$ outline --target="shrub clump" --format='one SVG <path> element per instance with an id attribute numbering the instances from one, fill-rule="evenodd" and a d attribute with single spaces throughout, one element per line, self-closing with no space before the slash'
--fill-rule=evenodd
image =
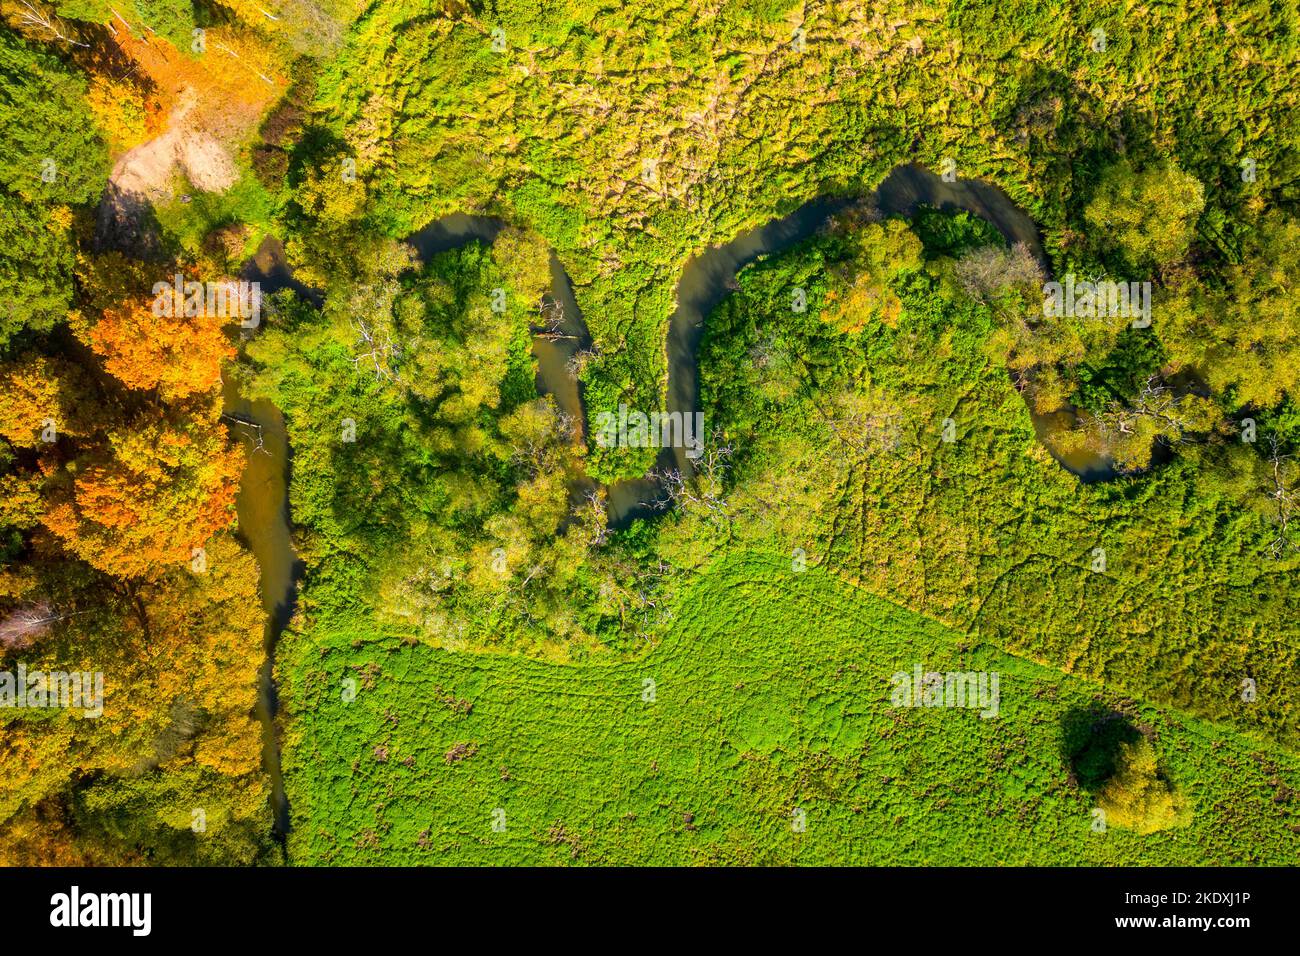
<path id="1" fill-rule="evenodd" d="M 1155 750 L 1147 738 L 1143 737 L 1133 742 L 1120 743 L 1116 772 L 1099 793 L 1098 806 L 1105 812 L 1107 824 L 1122 827 L 1143 834 L 1186 825 L 1191 815 L 1185 801 L 1168 780 L 1160 775 Z"/>

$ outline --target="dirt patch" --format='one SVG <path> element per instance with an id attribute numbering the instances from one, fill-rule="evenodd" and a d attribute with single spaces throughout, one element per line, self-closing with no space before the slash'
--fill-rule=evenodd
<path id="1" fill-rule="evenodd" d="M 172 197 L 176 173 L 181 172 L 197 189 L 207 192 L 220 192 L 232 186 L 238 177 L 238 169 L 228 152 L 214 137 L 193 125 L 189 119 L 196 100 L 191 92 L 182 96 L 169 118 L 167 131 L 130 150 L 119 158 L 113 169 L 98 211 L 96 244 L 99 249 L 119 249 L 146 258 L 157 251 L 158 240 L 156 223 L 152 216 L 152 207 Z"/>

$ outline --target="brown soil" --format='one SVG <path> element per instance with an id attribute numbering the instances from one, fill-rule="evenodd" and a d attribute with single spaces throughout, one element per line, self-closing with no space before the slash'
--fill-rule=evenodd
<path id="1" fill-rule="evenodd" d="M 124 153 L 115 164 L 99 209 L 96 237 L 99 248 L 118 248 L 145 257 L 156 250 L 157 237 L 151 217 L 152 207 L 171 198 L 178 172 L 198 189 L 207 192 L 220 192 L 230 187 L 238 177 L 237 167 L 227 151 L 215 138 L 192 124 L 188 119 L 195 103 L 193 94 L 182 94 L 170 116 L 166 132 Z"/>

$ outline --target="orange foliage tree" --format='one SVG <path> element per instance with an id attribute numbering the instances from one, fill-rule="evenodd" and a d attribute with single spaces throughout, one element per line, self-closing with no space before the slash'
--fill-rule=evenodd
<path id="1" fill-rule="evenodd" d="M 206 315 L 169 317 L 155 315 L 152 301 L 133 297 L 117 306 L 104 309 L 101 320 L 89 331 L 89 343 L 94 351 L 105 358 L 105 368 L 128 388 L 140 390 L 158 389 L 160 397 L 169 401 L 212 390 L 219 384 L 222 362 L 236 353 L 221 329 L 227 318 Z"/>
<path id="2" fill-rule="evenodd" d="M 281 96 L 288 85 L 278 49 L 243 27 L 207 27 L 202 54 L 191 49 L 180 50 L 166 39 L 139 31 L 119 29 L 114 41 L 126 56 L 136 63 L 150 82 L 164 112 L 181 105 L 190 122 L 224 141 L 235 140 L 253 130 L 267 108 Z"/>
<path id="3" fill-rule="evenodd" d="M 219 420 L 219 406 L 215 397 L 207 415 L 148 408 L 127 425 L 108 431 L 107 443 L 70 462 L 52 483 L 51 502 L 41 521 L 68 549 L 98 569 L 123 577 L 153 577 L 166 567 L 190 561 L 213 533 L 232 524 L 233 506 L 243 462 L 242 448 L 231 445 Z"/>

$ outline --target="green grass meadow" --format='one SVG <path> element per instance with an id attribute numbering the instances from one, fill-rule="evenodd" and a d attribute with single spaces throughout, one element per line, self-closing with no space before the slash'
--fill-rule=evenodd
<path id="1" fill-rule="evenodd" d="M 289 858 L 301 865 L 336 864 L 742 864 L 1068 865 L 1277 863 L 1300 854 L 1300 764 L 1294 755 L 1225 728 L 1108 693 L 1098 686 L 964 641 L 962 635 L 848 585 L 814 566 L 795 574 L 788 559 L 750 553 L 723 559 L 696 576 L 682 593 L 672 634 L 641 659 L 611 664 L 557 664 L 504 655 L 457 653 L 425 646 L 394 634 L 335 633 L 290 641 L 280 666 L 287 704 L 286 779 L 294 826 Z M 1107 723 L 1149 736 L 1160 754 L 1161 770 L 1191 806 L 1190 824 L 1145 836 L 1113 827 L 1094 833 L 1089 770 L 1107 755 L 1075 750 Z M 920 664 L 927 671 L 997 671 L 1000 675 L 1000 714 L 983 720 L 975 710 L 890 707 L 890 675 Z M 345 678 L 355 680 L 355 700 L 344 701 Z"/>

